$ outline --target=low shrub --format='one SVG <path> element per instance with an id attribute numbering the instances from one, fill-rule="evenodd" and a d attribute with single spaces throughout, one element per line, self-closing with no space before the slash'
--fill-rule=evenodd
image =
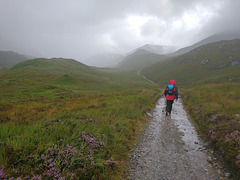
<path id="1" fill-rule="evenodd" d="M 238 114 L 240 111 L 240 104 L 239 106 L 240 98 L 239 91 L 240 83 L 224 83 L 222 84 L 210 84 L 189 89 L 185 90 L 182 95 L 183 97 L 185 106 L 193 121 L 199 133 L 201 134 L 205 141 L 209 141 L 212 147 L 221 153 L 223 157 L 229 165 L 230 168 L 236 178 L 240 178 L 240 119 Z"/>

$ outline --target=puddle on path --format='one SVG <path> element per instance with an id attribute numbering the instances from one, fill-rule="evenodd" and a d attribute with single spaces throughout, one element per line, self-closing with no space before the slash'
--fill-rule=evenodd
<path id="1" fill-rule="evenodd" d="M 208 180 L 221 179 L 223 180 L 228 179 L 222 169 L 220 164 L 212 160 L 213 159 L 204 147 L 203 144 L 194 127 L 190 122 L 184 109 L 181 100 L 173 104 L 172 117 L 165 116 L 165 100 L 161 97 L 158 101 L 154 110 L 152 119 L 140 137 L 138 144 L 131 154 L 130 163 L 130 172 L 129 179 L 145 179 L 174 180 Z"/>

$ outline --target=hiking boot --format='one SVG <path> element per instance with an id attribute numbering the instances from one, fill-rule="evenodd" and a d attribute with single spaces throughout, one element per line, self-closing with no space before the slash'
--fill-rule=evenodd
<path id="1" fill-rule="evenodd" d="M 166 116 L 168 116 L 168 112 L 166 112 Z"/>

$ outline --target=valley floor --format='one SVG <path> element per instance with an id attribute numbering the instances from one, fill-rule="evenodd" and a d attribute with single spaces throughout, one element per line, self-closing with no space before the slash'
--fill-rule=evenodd
<path id="1" fill-rule="evenodd" d="M 193 126 L 190 122 L 182 103 L 181 100 L 173 104 L 172 117 L 165 116 L 165 106 L 164 99 L 160 98 L 157 102 L 157 104 L 153 112 L 153 116 L 144 133 L 140 136 L 138 144 L 131 154 L 130 161 L 130 170 L 129 179 L 144 179 L 177 180 L 179 179 L 190 180 L 228 179 L 229 174 L 222 168 L 223 166 L 212 155 L 210 150 L 204 146 L 204 144 Z"/>

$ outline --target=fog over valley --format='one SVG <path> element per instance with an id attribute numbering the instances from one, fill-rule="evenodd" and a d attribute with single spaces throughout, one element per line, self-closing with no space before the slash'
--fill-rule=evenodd
<path id="1" fill-rule="evenodd" d="M 52 179 L 66 180 L 89 179 L 149 179 L 240 180 L 240 20 L 240 0 L 64 0 L 0 0 L 0 179 L 29 179 L 33 180 Z"/>
<path id="2" fill-rule="evenodd" d="M 238 32 L 240 29 L 240 21 L 235 20 L 240 14 L 240 1 L 232 0 L 185 0 L 181 1 L 175 0 L 143 0 L 139 1 L 135 0 L 130 1 L 126 0 L 119 1 L 101 0 L 81 0 L 83 1 L 72 0 L 68 1 L 64 0 L 43 0 L 39 1 L 23 0 L 0 0 L 0 22 L 1 26 L 0 37 L 0 51 L 12 51 L 29 56 L 50 58 L 54 57 L 73 58 L 87 65 L 103 67 L 106 66 L 111 67 L 119 63 L 123 57 L 141 47 L 153 53 L 161 54 L 170 53 L 184 47 L 189 46 L 213 35 L 224 32 Z"/>

